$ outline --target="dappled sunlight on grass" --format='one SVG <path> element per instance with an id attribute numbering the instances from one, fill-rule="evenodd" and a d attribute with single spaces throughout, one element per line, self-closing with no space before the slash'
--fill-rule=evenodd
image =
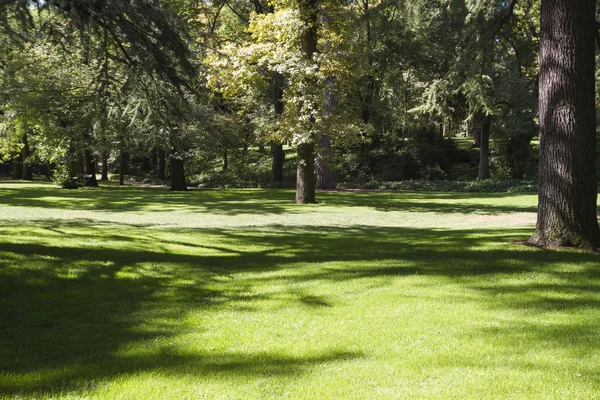
<path id="1" fill-rule="evenodd" d="M 224 191 L 200 191 L 167 199 L 171 193 L 136 189 L 114 189 L 126 203 L 114 204 L 108 190 L 67 192 L 44 186 L 0 185 L 13 218 L 0 223 L 0 398 L 105 398 L 504 398 L 508 397 L 593 398 L 600 388 L 596 372 L 600 365 L 600 259 L 598 254 L 542 250 L 513 244 L 532 233 L 532 225 L 511 224 L 513 214 L 529 207 L 532 197 L 407 193 L 321 193 L 322 204 L 305 208 L 291 205 L 287 191 L 247 191 Z M 415 204 L 402 212 L 404 226 L 391 224 L 392 208 Z M 220 214 L 225 227 L 196 223 L 192 219 L 204 220 Z M 466 210 L 479 206 L 490 224 L 483 224 Z M 80 203 L 72 198 L 93 203 L 84 206 L 87 216 L 76 215 Z M 27 197 L 46 190 L 54 192 L 41 200 Z M 176 218 L 179 206 L 188 210 L 186 220 Z M 41 209 L 49 211 L 43 218 L 34 218 Z M 160 218 L 172 220 L 167 228 Z M 127 220 L 134 211 L 139 219 Z"/>

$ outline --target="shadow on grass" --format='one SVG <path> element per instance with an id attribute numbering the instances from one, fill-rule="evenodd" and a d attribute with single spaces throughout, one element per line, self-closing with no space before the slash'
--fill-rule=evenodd
<path id="1" fill-rule="evenodd" d="M 174 193 L 160 189 L 121 187 L 105 187 L 98 189 L 67 191 L 50 185 L 15 184 L 3 184 L 0 188 L 0 196 L 4 205 L 14 206 L 82 210 L 95 210 L 115 212 L 187 210 L 202 212 L 212 212 L 227 215 L 252 214 L 276 214 L 305 212 L 307 208 L 294 207 L 294 191 L 282 190 L 237 189 L 233 190 L 199 190 L 182 193 Z M 329 206 L 366 207 L 382 211 L 394 211 L 481 214 L 494 214 L 516 212 L 535 212 L 537 207 L 519 204 L 486 204 L 485 200 L 501 198 L 509 199 L 521 195 L 502 193 L 426 193 L 403 192 L 326 192 L 318 194 L 318 200 Z M 477 203 L 477 198 L 483 201 Z"/>
<path id="2" fill-rule="evenodd" d="M 290 307 L 329 308 L 337 306 L 335 299 L 310 293 L 310 285 L 322 282 L 338 286 L 350 281 L 372 280 L 381 286 L 410 275 L 423 275 L 460 282 L 469 288 L 486 294 L 489 307 L 508 308 L 536 313 L 600 309 L 600 257 L 595 254 L 536 250 L 510 244 L 530 233 L 522 230 L 447 230 L 369 227 L 357 226 L 345 229 L 325 227 L 272 227 L 250 232 L 234 230 L 181 230 L 181 237 L 196 239 L 197 244 L 170 240 L 157 231 L 122 228 L 120 234 L 105 233 L 107 241 L 129 238 L 128 247 L 116 249 L 99 245 L 84 246 L 90 237 L 98 239 L 98 225 L 79 221 L 78 228 L 88 228 L 89 238 L 66 226 L 60 232 L 66 242 L 79 241 L 83 245 L 64 246 L 9 242 L 6 238 L 11 229 L 3 228 L 0 234 L 0 369 L 4 375 L 0 381 L 0 395 L 29 395 L 84 390 L 97 381 L 142 371 L 184 372 L 202 376 L 218 373 L 244 376 L 297 375 L 317 364 L 369 355 L 324 349 L 320 356 L 292 357 L 269 354 L 240 354 L 225 351 L 187 354 L 152 347 L 154 342 L 184 334 L 187 327 L 182 318 L 188 311 L 217 310 L 236 307 L 246 313 L 261 307 L 258 301 L 283 300 Z M 531 326 L 529 333 L 560 348 L 574 346 L 568 330 L 549 337 L 542 327 Z M 516 276 L 540 271 L 553 278 L 547 283 L 521 281 L 516 286 L 497 279 L 501 276 Z M 575 346 L 598 340 L 598 322 L 588 330 L 573 328 L 580 339 Z M 142 343 L 149 347 L 148 354 L 127 355 L 127 348 Z M 201 246 L 208 237 L 214 242 L 235 243 L 235 250 L 224 246 Z M 281 287 L 285 294 L 262 290 L 266 284 Z M 167 251 L 169 245 L 188 246 L 181 252 Z M 150 248 L 151 243 L 162 243 L 165 247 Z M 218 250 L 219 254 L 206 254 L 207 249 Z M 560 298 L 552 298 L 552 293 L 566 294 Z"/>

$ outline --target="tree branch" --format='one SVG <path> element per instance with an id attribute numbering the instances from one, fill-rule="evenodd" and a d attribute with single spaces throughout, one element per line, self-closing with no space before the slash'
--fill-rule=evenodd
<path id="1" fill-rule="evenodd" d="M 224 0 L 224 2 L 233 13 L 243 21 L 247 23 L 249 22 L 249 19 L 248 19 L 244 17 L 235 10 L 229 2 L 228 0 Z"/>

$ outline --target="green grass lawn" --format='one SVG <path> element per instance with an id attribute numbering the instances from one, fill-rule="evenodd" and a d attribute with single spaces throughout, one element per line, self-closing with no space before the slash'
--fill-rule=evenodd
<path id="1" fill-rule="evenodd" d="M 94 190 L 63 191 L 47 184 L 2 183 L 0 193 L 0 399 L 431 399 L 497 398 L 600 399 L 600 255 L 586 253 L 542 250 L 512 244 L 532 234 L 536 207 L 536 195 L 460 193 L 318 193 L 319 205 L 294 206 L 292 190 L 199 190 L 181 194 L 153 189 L 108 187 Z"/>

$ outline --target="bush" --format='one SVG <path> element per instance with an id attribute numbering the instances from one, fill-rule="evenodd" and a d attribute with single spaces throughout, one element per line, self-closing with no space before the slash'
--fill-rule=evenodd
<path id="1" fill-rule="evenodd" d="M 533 193 L 537 192 L 537 183 L 532 181 L 515 180 L 497 181 L 493 180 L 473 181 L 437 181 L 417 180 L 395 181 L 378 181 L 373 180 L 366 182 L 347 182 L 339 183 L 337 189 L 356 189 L 379 190 L 395 190 L 418 191 L 457 192 L 495 192 L 516 193 L 520 192 Z"/>
<path id="2" fill-rule="evenodd" d="M 469 162 L 471 156 L 468 152 L 458 149 L 454 141 L 449 138 L 443 138 L 435 131 L 424 129 L 414 133 L 412 137 L 390 139 L 385 143 L 379 143 L 377 148 L 367 148 L 347 150 L 342 153 L 339 158 L 337 172 L 338 178 L 343 181 L 397 181 L 423 179 L 428 180 L 438 180 L 447 179 L 453 164 L 457 162 Z"/>

